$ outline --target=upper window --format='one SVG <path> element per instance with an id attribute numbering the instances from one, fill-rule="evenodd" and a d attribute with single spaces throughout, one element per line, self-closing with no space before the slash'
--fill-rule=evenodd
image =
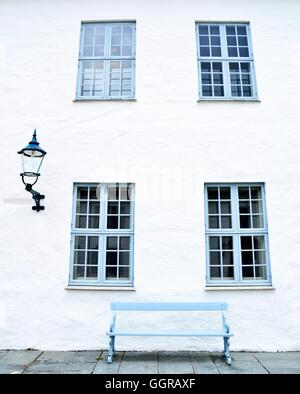
<path id="1" fill-rule="evenodd" d="M 255 79 L 254 63 L 251 45 L 251 41 L 249 24 L 239 24 L 197 23 L 196 26 L 198 69 L 199 77 L 199 95 L 200 99 L 238 99 L 249 100 L 257 98 Z"/>
<path id="2" fill-rule="evenodd" d="M 135 23 L 124 23 L 115 22 L 111 23 L 82 23 L 78 71 L 78 75 L 77 98 L 92 99 L 119 99 L 134 98 L 135 94 Z"/>
<path id="3" fill-rule="evenodd" d="M 207 285 L 248 285 L 271 284 L 271 278 L 268 248 L 268 234 L 265 204 L 264 185 L 260 184 L 213 185 L 209 184 L 205 186 L 206 200 L 206 234 L 207 256 Z"/>
<path id="4" fill-rule="evenodd" d="M 74 187 L 74 202 L 72 226 L 71 260 L 70 275 L 70 284 L 89 285 L 106 285 L 121 286 L 133 284 L 133 240 L 134 234 L 133 193 L 133 185 L 129 184 L 81 184 Z"/>

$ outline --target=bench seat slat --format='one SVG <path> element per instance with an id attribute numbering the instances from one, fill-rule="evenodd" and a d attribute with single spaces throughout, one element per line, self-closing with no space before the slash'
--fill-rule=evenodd
<path id="1" fill-rule="evenodd" d="M 132 302 L 126 303 L 120 302 L 116 302 L 111 304 L 111 310 L 130 311 L 227 311 L 228 307 L 227 303 L 222 302 L 206 303 L 149 303 L 145 303 L 137 302 L 139 303 Z"/>
<path id="2" fill-rule="evenodd" d="M 185 336 L 196 337 L 200 336 L 205 337 L 229 337 L 234 335 L 231 333 L 227 333 L 224 331 L 114 331 L 112 332 L 108 332 L 107 335 L 112 336 Z"/>

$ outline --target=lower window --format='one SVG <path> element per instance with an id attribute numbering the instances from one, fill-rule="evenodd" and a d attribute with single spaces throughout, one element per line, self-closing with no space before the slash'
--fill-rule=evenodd
<path id="1" fill-rule="evenodd" d="M 74 204 L 72 226 L 71 257 L 71 262 L 69 282 L 74 285 L 124 286 L 133 285 L 133 243 L 134 239 L 133 188 L 133 184 L 79 184 L 74 186 Z"/>
<path id="2" fill-rule="evenodd" d="M 264 184 L 217 184 L 207 184 L 205 188 L 206 204 L 206 239 L 207 261 L 207 285 L 271 285 L 271 280 L 268 244 L 268 233 L 266 216 Z"/>

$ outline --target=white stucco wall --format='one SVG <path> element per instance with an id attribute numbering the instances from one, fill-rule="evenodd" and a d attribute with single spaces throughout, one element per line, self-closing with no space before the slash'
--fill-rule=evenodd
<path id="1" fill-rule="evenodd" d="M 20 0 L 0 0 L 0 115 L 1 123 L 0 190 L 0 348 L 79 349 L 98 349 L 107 347 L 106 331 L 110 320 L 109 303 L 116 300 L 141 301 L 227 301 L 230 308 L 228 316 L 235 335 L 231 343 L 234 350 L 300 350 L 300 263 L 299 254 L 300 170 L 299 105 L 300 29 L 300 5 L 298 1 L 183 0 L 84 0 L 28 1 Z M 67 291 L 72 200 L 72 182 L 132 182 L 136 184 L 135 291 Z M 271 262 L 274 290 L 205 291 L 204 182 L 249 182 L 265 182 L 267 203 Z M 129 20 L 137 21 L 136 102 L 74 102 L 80 27 L 81 20 Z M 260 102 L 197 102 L 197 81 L 195 20 L 216 21 L 250 21 Z M 31 210 L 31 198 L 21 185 L 18 151 L 28 141 L 35 126 L 42 147 L 48 152 L 37 189 L 46 195 L 46 210 L 37 214 Z M 221 349 L 221 340 L 135 338 L 117 341 L 117 349 Z M 153 315 L 143 315 L 142 320 L 147 327 L 158 324 Z M 194 319 L 182 319 L 182 314 L 175 314 L 172 321 L 188 326 Z"/>

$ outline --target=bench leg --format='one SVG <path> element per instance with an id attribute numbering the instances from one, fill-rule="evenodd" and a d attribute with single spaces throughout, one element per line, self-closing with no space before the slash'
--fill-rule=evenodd
<path id="1" fill-rule="evenodd" d="M 229 347 L 230 343 L 229 337 L 225 337 L 223 338 L 224 340 L 224 356 L 226 360 L 226 363 L 229 365 L 231 365 L 231 360 Z"/>
<path id="2" fill-rule="evenodd" d="M 115 354 L 115 336 L 110 336 L 109 339 L 109 350 L 108 354 L 107 361 L 108 364 L 112 363 L 114 354 Z"/>

